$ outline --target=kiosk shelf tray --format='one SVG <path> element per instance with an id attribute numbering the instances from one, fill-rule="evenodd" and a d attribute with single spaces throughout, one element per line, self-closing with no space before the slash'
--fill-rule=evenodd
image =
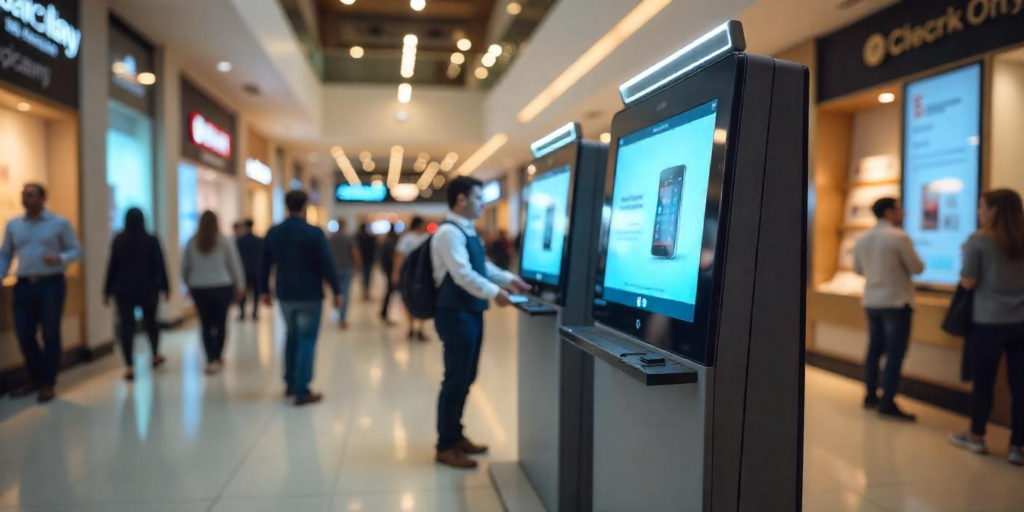
<path id="1" fill-rule="evenodd" d="M 557 314 L 557 310 L 553 307 L 541 303 L 530 301 L 531 302 L 514 303 L 513 306 L 523 312 L 530 316 L 553 316 Z"/>
<path id="2" fill-rule="evenodd" d="M 667 360 L 662 364 L 644 364 L 640 359 L 649 352 L 624 337 L 618 337 L 594 327 L 578 327 L 562 326 L 559 331 L 563 340 L 576 346 L 594 357 L 601 359 L 624 372 L 646 386 L 657 386 L 691 384 L 696 383 L 698 379 L 697 372 L 675 361 Z"/>

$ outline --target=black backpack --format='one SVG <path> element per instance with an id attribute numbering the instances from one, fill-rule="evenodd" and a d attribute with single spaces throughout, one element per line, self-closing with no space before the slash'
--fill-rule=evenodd
<path id="1" fill-rule="evenodd" d="M 405 258 L 400 272 L 399 291 L 409 313 L 415 319 L 429 319 L 434 317 L 437 297 L 437 289 L 434 282 L 433 267 L 430 248 L 433 237 L 430 237 L 409 255 Z"/>

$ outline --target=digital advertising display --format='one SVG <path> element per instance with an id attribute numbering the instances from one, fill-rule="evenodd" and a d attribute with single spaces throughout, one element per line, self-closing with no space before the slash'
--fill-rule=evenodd
<path id="1" fill-rule="evenodd" d="M 559 284 L 567 231 L 571 182 L 570 166 L 566 165 L 540 175 L 529 185 L 522 253 L 521 273 L 525 278 L 553 285 Z"/>
<path id="2" fill-rule="evenodd" d="M 693 322 L 696 306 L 705 217 L 716 125 L 717 100 L 713 100 L 663 121 L 620 138 L 617 153 L 602 296 L 607 301 L 656 313 L 687 322 Z"/>
<path id="3" fill-rule="evenodd" d="M 904 120 L 903 202 L 906 215 L 904 227 L 925 264 L 925 271 L 915 279 L 921 283 L 953 286 L 958 282 L 961 265 L 961 246 L 976 228 L 979 190 L 982 67 L 979 63 L 910 83 L 906 86 Z"/>

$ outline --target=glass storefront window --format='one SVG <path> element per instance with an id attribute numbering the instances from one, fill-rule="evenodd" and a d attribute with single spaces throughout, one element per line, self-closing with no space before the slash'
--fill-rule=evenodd
<path id="1" fill-rule="evenodd" d="M 153 231 L 153 123 L 149 117 L 112 99 L 109 103 L 109 126 L 107 140 L 107 181 L 110 198 L 110 224 L 113 234 L 122 230 L 125 213 L 132 208 L 140 208 L 145 215 L 148 229 Z"/>

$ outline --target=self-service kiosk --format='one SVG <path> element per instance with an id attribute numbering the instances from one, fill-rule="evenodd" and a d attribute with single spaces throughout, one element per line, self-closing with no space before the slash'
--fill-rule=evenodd
<path id="1" fill-rule="evenodd" d="M 559 328 L 564 325 L 588 325 L 591 321 L 592 283 L 597 261 L 596 253 L 604 191 L 604 176 L 607 165 L 607 145 L 582 140 L 579 124 L 570 123 L 533 144 L 531 149 L 535 158 L 530 167 L 523 227 L 520 274 L 532 287 L 531 295 L 520 298 L 515 304 L 518 309 L 518 464 L 492 466 L 492 476 L 503 497 L 508 497 L 507 486 L 516 482 L 507 475 L 510 469 L 523 475 L 546 509 L 571 511 L 589 508 L 589 472 L 579 468 L 589 468 L 592 451 L 589 434 L 593 360 L 577 347 L 561 342 Z"/>
<path id="2" fill-rule="evenodd" d="M 793 511 L 801 508 L 806 242 L 808 74 L 804 66 L 746 53 L 741 24 L 728 22 L 619 87 L 626 108 L 614 117 L 597 265 L 594 280 L 593 325 L 562 327 L 563 340 L 595 358 L 592 392 L 592 509 L 600 511 Z"/>

